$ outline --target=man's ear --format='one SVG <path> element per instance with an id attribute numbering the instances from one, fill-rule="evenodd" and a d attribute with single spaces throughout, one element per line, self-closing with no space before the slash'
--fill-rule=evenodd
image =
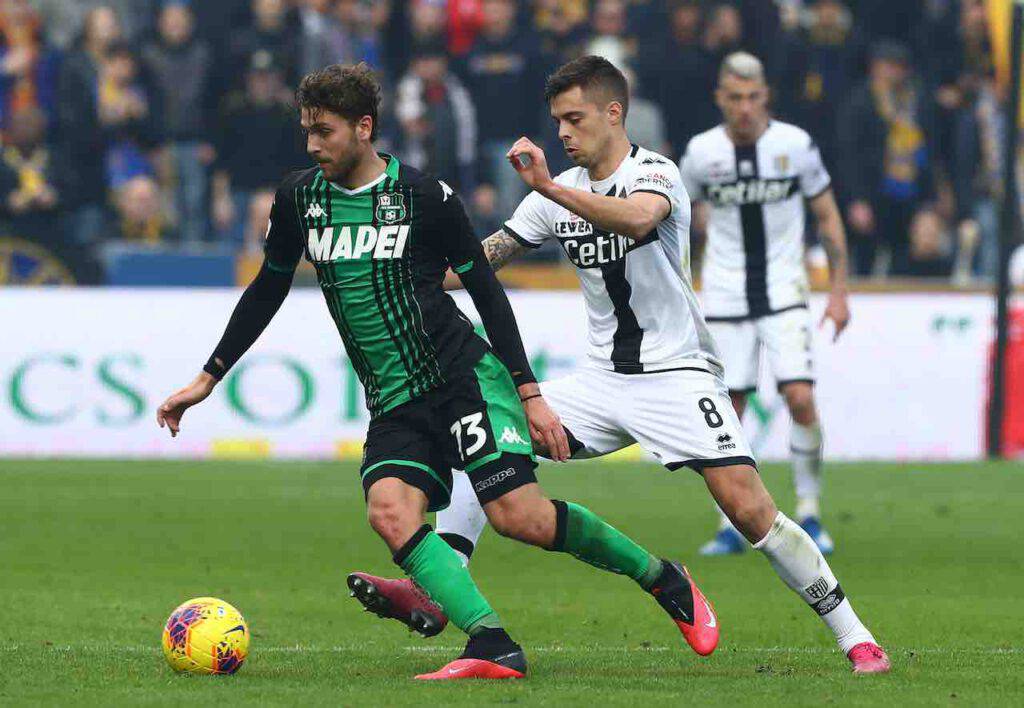
<path id="1" fill-rule="evenodd" d="M 623 107 L 621 103 L 617 101 L 613 101 L 608 104 L 606 111 L 613 124 L 621 124 L 623 121 Z"/>
<path id="2" fill-rule="evenodd" d="M 369 140 L 373 130 L 373 120 L 371 116 L 365 115 L 358 120 L 356 124 L 356 131 L 357 137 L 361 140 Z"/>

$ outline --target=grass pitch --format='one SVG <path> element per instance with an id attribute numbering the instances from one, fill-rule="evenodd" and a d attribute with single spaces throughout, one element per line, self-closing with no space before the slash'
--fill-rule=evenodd
<path id="1" fill-rule="evenodd" d="M 565 556 L 519 546 L 487 531 L 473 564 L 474 575 L 530 658 L 532 676 L 520 682 L 420 684 L 409 677 L 440 666 L 459 652 L 464 638 L 453 627 L 431 641 L 408 635 L 401 626 L 364 614 L 343 590 L 344 575 L 352 569 L 395 574 L 385 547 L 367 527 L 355 465 L 339 463 L 0 461 L 0 704 L 272 704 L 391 705 L 404 704 L 677 705 L 682 704 L 995 705 L 1024 703 L 1024 622 L 1021 500 L 1024 496 L 1024 468 L 1014 464 L 924 465 L 829 465 L 826 520 L 838 544 L 832 565 L 855 606 L 894 659 L 892 675 L 855 679 L 819 619 L 778 581 L 760 554 L 713 560 L 699 558 L 695 551 L 714 529 L 714 515 L 699 477 L 647 465 L 581 463 L 541 469 L 549 494 L 584 502 L 658 553 L 685 560 L 716 606 L 723 629 L 722 644 L 708 660 L 693 654 L 657 605 L 626 579 L 609 576 Z M 196 595 L 221 596 L 241 609 L 254 632 L 249 662 L 233 677 L 176 676 L 165 666 L 158 642 L 164 618 L 179 602 Z M 780 465 L 763 471 L 784 510 L 792 507 L 788 472 Z"/>

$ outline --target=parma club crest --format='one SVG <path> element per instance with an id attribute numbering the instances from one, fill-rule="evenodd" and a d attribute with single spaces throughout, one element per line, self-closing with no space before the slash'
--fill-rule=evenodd
<path id="1" fill-rule="evenodd" d="M 385 193 L 377 196 L 377 203 L 375 213 L 376 220 L 384 224 L 394 224 L 399 223 L 405 220 L 407 216 L 407 211 L 404 197 L 405 195 L 401 193 Z"/>

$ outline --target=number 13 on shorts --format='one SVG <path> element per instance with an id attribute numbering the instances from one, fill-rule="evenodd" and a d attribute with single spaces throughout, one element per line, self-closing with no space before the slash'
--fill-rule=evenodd
<path id="1" fill-rule="evenodd" d="M 461 460 L 465 462 L 482 449 L 487 444 L 487 429 L 482 425 L 484 417 L 484 412 L 477 412 L 465 416 L 453 423 L 450 430 L 455 439 L 456 444 Z"/>

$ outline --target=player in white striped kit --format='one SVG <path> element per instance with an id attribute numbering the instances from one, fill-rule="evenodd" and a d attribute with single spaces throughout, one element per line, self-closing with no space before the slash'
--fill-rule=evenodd
<path id="1" fill-rule="evenodd" d="M 566 151 L 577 166 L 552 179 L 542 150 L 524 137 L 513 146 L 508 156 L 524 181 L 533 189 L 502 229 L 482 243 L 494 269 L 547 239 L 557 239 L 579 275 L 587 309 L 590 347 L 588 363 L 566 378 L 540 384 L 544 395 L 561 419 L 569 438 L 569 449 L 543 452 L 554 459 L 593 457 L 638 443 L 672 470 L 687 466 L 701 474 L 714 499 L 787 585 L 824 620 L 857 673 L 887 673 L 890 660 L 855 613 L 823 555 L 805 531 L 778 510 L 759 477 L 722 378 L 721 368 L 689 281 L 689 200 L 676 166 L 666 158 L 630 143 L 624 126 L 629 103 L 626 79 L 609 61 L 589 55 L 568 63 L 549 78 L 545 93 Z M 457 474 L 450 507 L 438 513 L 438 533 L 468 562 L 486 520 L 466 475 Z M 374 588 L 368 610 L 408 623 L 413 613 L 426 613 L 438 619 L 431 624 L 443 628 L 444 611 L 409 580 L 391 580 L 357 572 L 360 581 Z M 676 624 L 717 629 L 718 620 L 710 610 L 702 619 L 699 602 L 693 605 L 698 614 Z"/>
<path id="2" fill-rule="evenodd" d="M 724 60 L 715 97 L 726 122 L 691 139 L 680 164 L 681 174 L 693 204 L 695 223 L 705 223 L 707 239 L 702 271 L 704 315 L 725 364 L 725 381 L 737 413 L 742 418 L 748 395 L 756 389 L 759 358 L 762 350 L 792 418 L 790 449 L 797 500 L 796 519 L 824 554 L 833 551 L 833 541 L 820 522 L 822 435 L 813 392 L 814 376 L 807 297 L 808 287 L 804 261 L 805 199 L 815 217 L 817 229 L 829 259 L 832 287 L 823 319 L 833 319 L 836 338 L 850 321 L 846 289 L 846 241 L 843 225 L 819 151 L 810 136 L 800 128 L 768 117 L 768 90 L 760 60 L 746 52 L 736 52 Z M 724 513 L 718 534 L 700 550 L 704 556 L 743 552 L 747 545 Z"/>

